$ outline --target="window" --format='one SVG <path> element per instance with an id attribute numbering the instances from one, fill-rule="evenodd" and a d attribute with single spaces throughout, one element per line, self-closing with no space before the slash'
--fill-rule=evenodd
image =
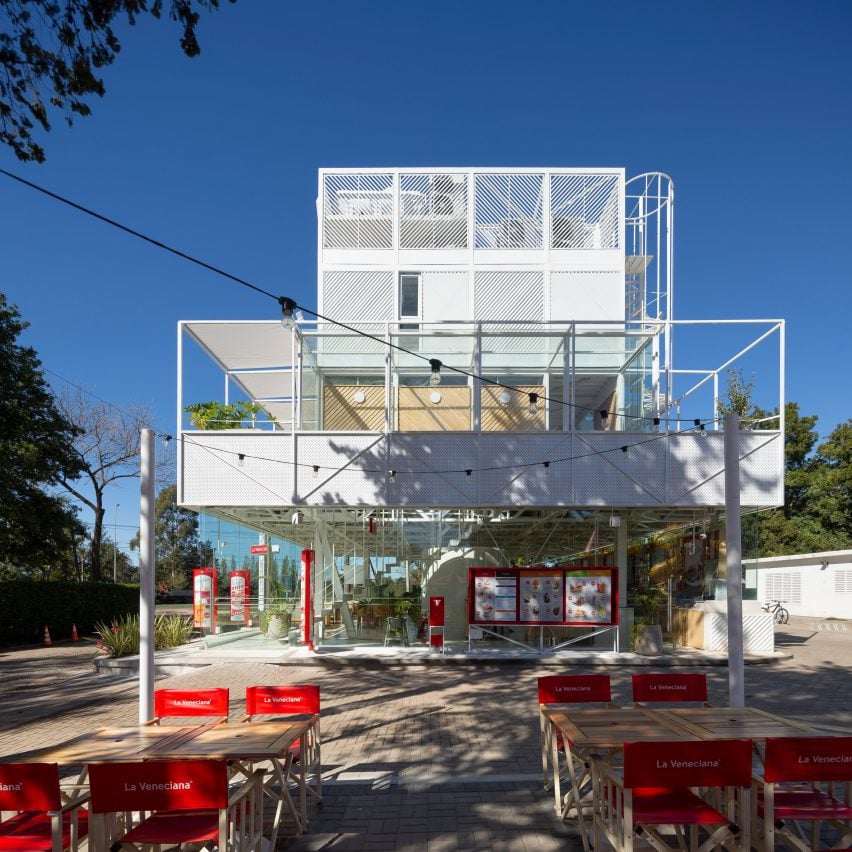
<path id="1" fill-rule="evenodd" d="M 399 319 L 420 319 L 421 315 L 420 304 L 420 274 L 404 273 L 400 275 L 399 300 Z M 418 327 L 407 324 L 405 327 Z"/>
<path id="2" fill-rule="evenodd" d="M 401 273 L 399 283 L 399 320 L 405 320 L 414 319 L 419 320 L 421 316 L 420 277 L 419 273 Z M 406 334 L 400 336 L 398 342 L 400 346 L 410 352 L 420 351 L 420 336 Z M 399 330 L 403 332 L 408 331 L 419 331 L 420 327 L 419 322 L 408 322 L 400 321 Z"/>

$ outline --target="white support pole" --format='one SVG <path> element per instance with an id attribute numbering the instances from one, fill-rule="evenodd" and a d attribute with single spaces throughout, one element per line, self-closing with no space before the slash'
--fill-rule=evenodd
<path id="1" fill-rule="evenodd" d="M 622 649 L 627 651 L 631 650 L 631 638 L 625 618 L 627 607 L 627 591 L 628 537 L 627 516 L 621 516 L 620 526 L 616 528 L 615 557 L 615 563 L 618 569 L 618 619 L 619 625 L 615 632 L 615 649 L 616 653 Z"/>
<path id="2" fill-rule="evenodd" d="M 744 654 L 742 608 L 741 528 L 740 509 L 739 443 L 739 419 L 737 414 L 727 414 L 724 418 L 724 434 L 726 531 L 726 571 L 729 678 L 729 706 L 742 708 L 745 704 L 744 685 Z"/>
<path id="3" fill-rule="evenodd" d="M 139 659 L 139 723 L 145 723 L 154 717 L 154 571 L 155 449 L 155 432 L 144 427 L 141 431 L 140 536 L 140 636 Z"/>
<path id="4" fill-rule="evenodd" d="M 266 555 L 261 553 L 258 557 L 258 611 L 263 612 L 266 608 L 266 592 L 267 584 Z M 258 533 L 258 544 L 267 546 L 267 553 L 269 550 L 269 538 L 263 533 Z"/>

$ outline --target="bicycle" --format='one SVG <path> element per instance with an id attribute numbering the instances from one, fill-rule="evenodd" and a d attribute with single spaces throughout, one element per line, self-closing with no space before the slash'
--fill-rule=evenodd
<path id="1" fill-rule="evenodd" d="M 766 601 L 761 607 L 762 610 L 773 615 L 774 622 L 778 624 L 787 624 L 789 620 L 789 611 L 782 606 L 783 602 L 778 600 L 772 600 L 770 601 Z"/>

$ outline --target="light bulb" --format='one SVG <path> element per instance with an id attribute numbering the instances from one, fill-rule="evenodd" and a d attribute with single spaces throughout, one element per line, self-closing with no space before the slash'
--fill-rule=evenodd
<path id="1" fill-rule="evenodd" d="M 313 465 L 313 478 L 316 479 L 318 478 L 319 470 L 320 469 L 318 465 Z"/>
<path id="2" fill-rule="evenodd" d="M 281 296 L 278 301 L 282 309 L 282 317 L 281 321 L 283 326 L 288 329 L 291 329 L 295 327 L 295 320 L 294 313 L 297 307 L 296 303 L 291 299 Z"/>
<path id="3" fill-rule="evenodd" d="M 442 362 L 437 359 L 430 359 L 429 361 L 431 369 L 430 384 L 433 387 L 437 386 L 441 384 L 441 377 L 440 373 Z"/>
<path id="4" fill-rule="evenodd" d="M 532 415 L 536 414 L 538 410 L 538 393 L 529 393 L 529 413 Z"/>

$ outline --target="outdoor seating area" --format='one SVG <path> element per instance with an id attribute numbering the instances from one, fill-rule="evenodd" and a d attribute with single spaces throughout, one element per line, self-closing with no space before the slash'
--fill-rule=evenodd
<path id="1" fill-rule="evenodd" d="M 0 763 L 0 850 L 61 850 L 154 849 L 191 844 L 211 844 L 222 850 L 256 850 L 276 848 L 279 837 L 300 835 L 308 825 L 308 795 L 316 802 L 322 802 L 318 685 L 254 686 L 246 687 L 244 716 L 237 722 L 229 722 L 228 688 L 155 691 L 155 718 L 139 726 L 100 728 L 52 748 L 30 753 L 12 763 Z"/>
<path id="2" fill-rule="evenodd" d="M 767 852 L 779 848 L 806 850 L 848 848 L 852 840 L 852 738 L 754 708 L 709 706 L 704 673 L 633 674 L 633 707 L 615 707 L 610 700 L 609 675 L 565 675 L 538 678 L 544 789 L 554 796 L 554 808 L 563 821 L 577 827 L 585 850 L 651 848 L 659 850 L 759 849 Z"/>

